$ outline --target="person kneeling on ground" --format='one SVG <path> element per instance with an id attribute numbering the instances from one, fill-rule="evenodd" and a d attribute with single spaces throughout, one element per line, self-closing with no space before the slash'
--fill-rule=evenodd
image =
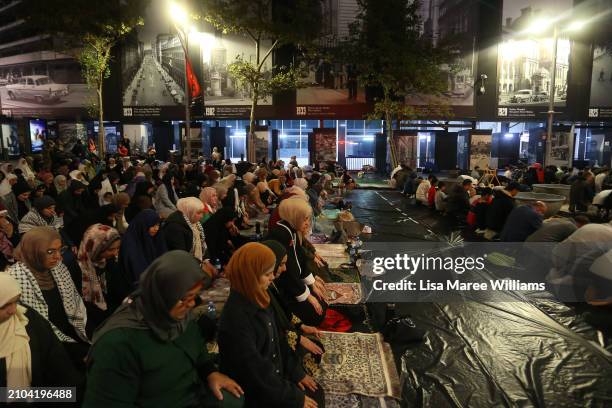
<path id="1" fill-rule="evenodd" d="M 512 210 L 500 235 L 501 241 L 506 242 L 524 242 L 528 237 L 542 226 L 543 217 L 546 212 L 547 208 L 546 204 L 540 201 L 533 202 L 535 203 L 519 206 Z"/>
<path id="2" fill-rule="evenodd" d="M 487 229 L 484 236 L 487 239 L 492 239 L 501 232 L 509 215 L 514 208 L 514 197 L 518 194 L 520 185 L 516 182 L 510 182 L 504 189 L 498 190 L 494 190 L 494 199 L 487 211 L 486 218 L 486 223 Z"/>
<path id="3" fill-rule="evenodd" d="M 274 279 L 276 257 L 270 248 L 259 243 L 248 243 L 238 250 L 232 257 L 226 269 L 226 273 L 231 283 L 231 291 L 221 317 L 218 338 L 222 370 L 235 377 L 244 386 L 246 406 L 259 407 L 275 407 L 316 408 L 318 405 L 315 399 L 323 401 L 322 391 L 311 377 L 305 374 L 299 361 L 285 340 L 271 304 L 268 290 Z"/>
<path id="4" fill-rule="evenodd" d="M 88 360 L 88 381 L 83 408 L 98 407 L 102 408 L 124 406 L 155 407 L 238 407 L 243 405 L 243 390 L 235 381 L 218 371 L 206 350 L 205 338 L 196 321 L 191 318 L 190 314 L 203 287 L 204 274 L 195 258 L 186 251 L 173 250 L 156 259 L 141 276 L 139 288 L 95 333 L 92 347 Z"/>

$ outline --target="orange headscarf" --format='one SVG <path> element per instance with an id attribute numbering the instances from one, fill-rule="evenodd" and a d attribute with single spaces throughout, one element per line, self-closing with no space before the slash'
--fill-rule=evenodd
<path id="1" fill-rule="evenodd" d="M 269 271 L 274 269 L 276 261 L 276 257 L 271 249 L 264 245 L 259 243 L 247 243 L 238 249 L 232 256 L 226 268 L 226 273 L 230 281 L 231 288 L 241 294 L 253 303 L 265 309 L 270 304 L 270 298 L 268 292 L 262 289 L 259 282 L 260 277 Z"/>

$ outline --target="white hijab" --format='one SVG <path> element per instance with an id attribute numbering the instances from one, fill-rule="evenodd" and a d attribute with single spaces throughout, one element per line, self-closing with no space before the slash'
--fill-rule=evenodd
<path id="1" fill-rule="evenodd" d="M 12 192 L 12 185 L 10 184 L 10 180 L 18 179 L 16 175 L 10 172 L 0 184 L 0 197 L 3 197 L 8 194 Z"/>
<path id="2" fill-rule="evenodd" d="M 16 168 L 21 170 L 26 181 L 35 180 L 35 175 L 25 158 L 21 158 L 18 162 Z"/>
<path id="3" fill-rule="evenodd" d="M 32 378 L 31 363 L 31 354 L 29 342 L 29 337 L 26 330 L 28 320 L 25 315 L 26 309 L 18 304 L 17 312 L 6 321 L 0 323 L 0 358 L 4 358 L 6 362 L 6 379 L 8 388 L 19 388 L 30 387 Z M 4 306 L 12 299 L 21 293 L 21 291 L 15 279 L 7 273 L 2 272 L 0 275 L 0 307 Z"/>

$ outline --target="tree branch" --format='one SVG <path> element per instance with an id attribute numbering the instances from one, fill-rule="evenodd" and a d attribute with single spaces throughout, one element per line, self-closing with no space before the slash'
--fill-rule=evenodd
<path id="1" fill-rule="evenodd" d="M 258 71 L 260 71 L 262 67 L 266 60 L 269 56 L 278 43 L 279 41 L 278 39 L 274 41 L 274 42 L 262 59 L 258 66 Z"/>
<path id="2" fill-rule="evenodd" d="M 254 42 L 257 42 L 257 39 L 253 33 L 247 28 L 244 28 L 245 32 L 249 35 Z"/>

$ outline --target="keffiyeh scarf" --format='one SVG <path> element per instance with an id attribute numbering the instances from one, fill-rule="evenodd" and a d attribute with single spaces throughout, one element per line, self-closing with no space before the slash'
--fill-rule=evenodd
<path id="1" fill-rule="evenodd" d="M 50 270 L 62 299 L 65 312 L 68 320 L 82 340 L 87 341 L 87 336 L 85 330 L 87 316 L 84 303 L 75 286 L 68 270 L 64 264 L 62 263 Z M 54 332 L 60 341 L 73 343 L 77 341 L 68 336 L 63 333 L 49 321 L 48 307 L 41 290 L 33 274 L 27 265 L 21 262 L 18 262 L 8 268 L 7 272 L 17 280 L 21 289 L 20 303 L 25 305 L 35 310 L 49 322 Z"/>

